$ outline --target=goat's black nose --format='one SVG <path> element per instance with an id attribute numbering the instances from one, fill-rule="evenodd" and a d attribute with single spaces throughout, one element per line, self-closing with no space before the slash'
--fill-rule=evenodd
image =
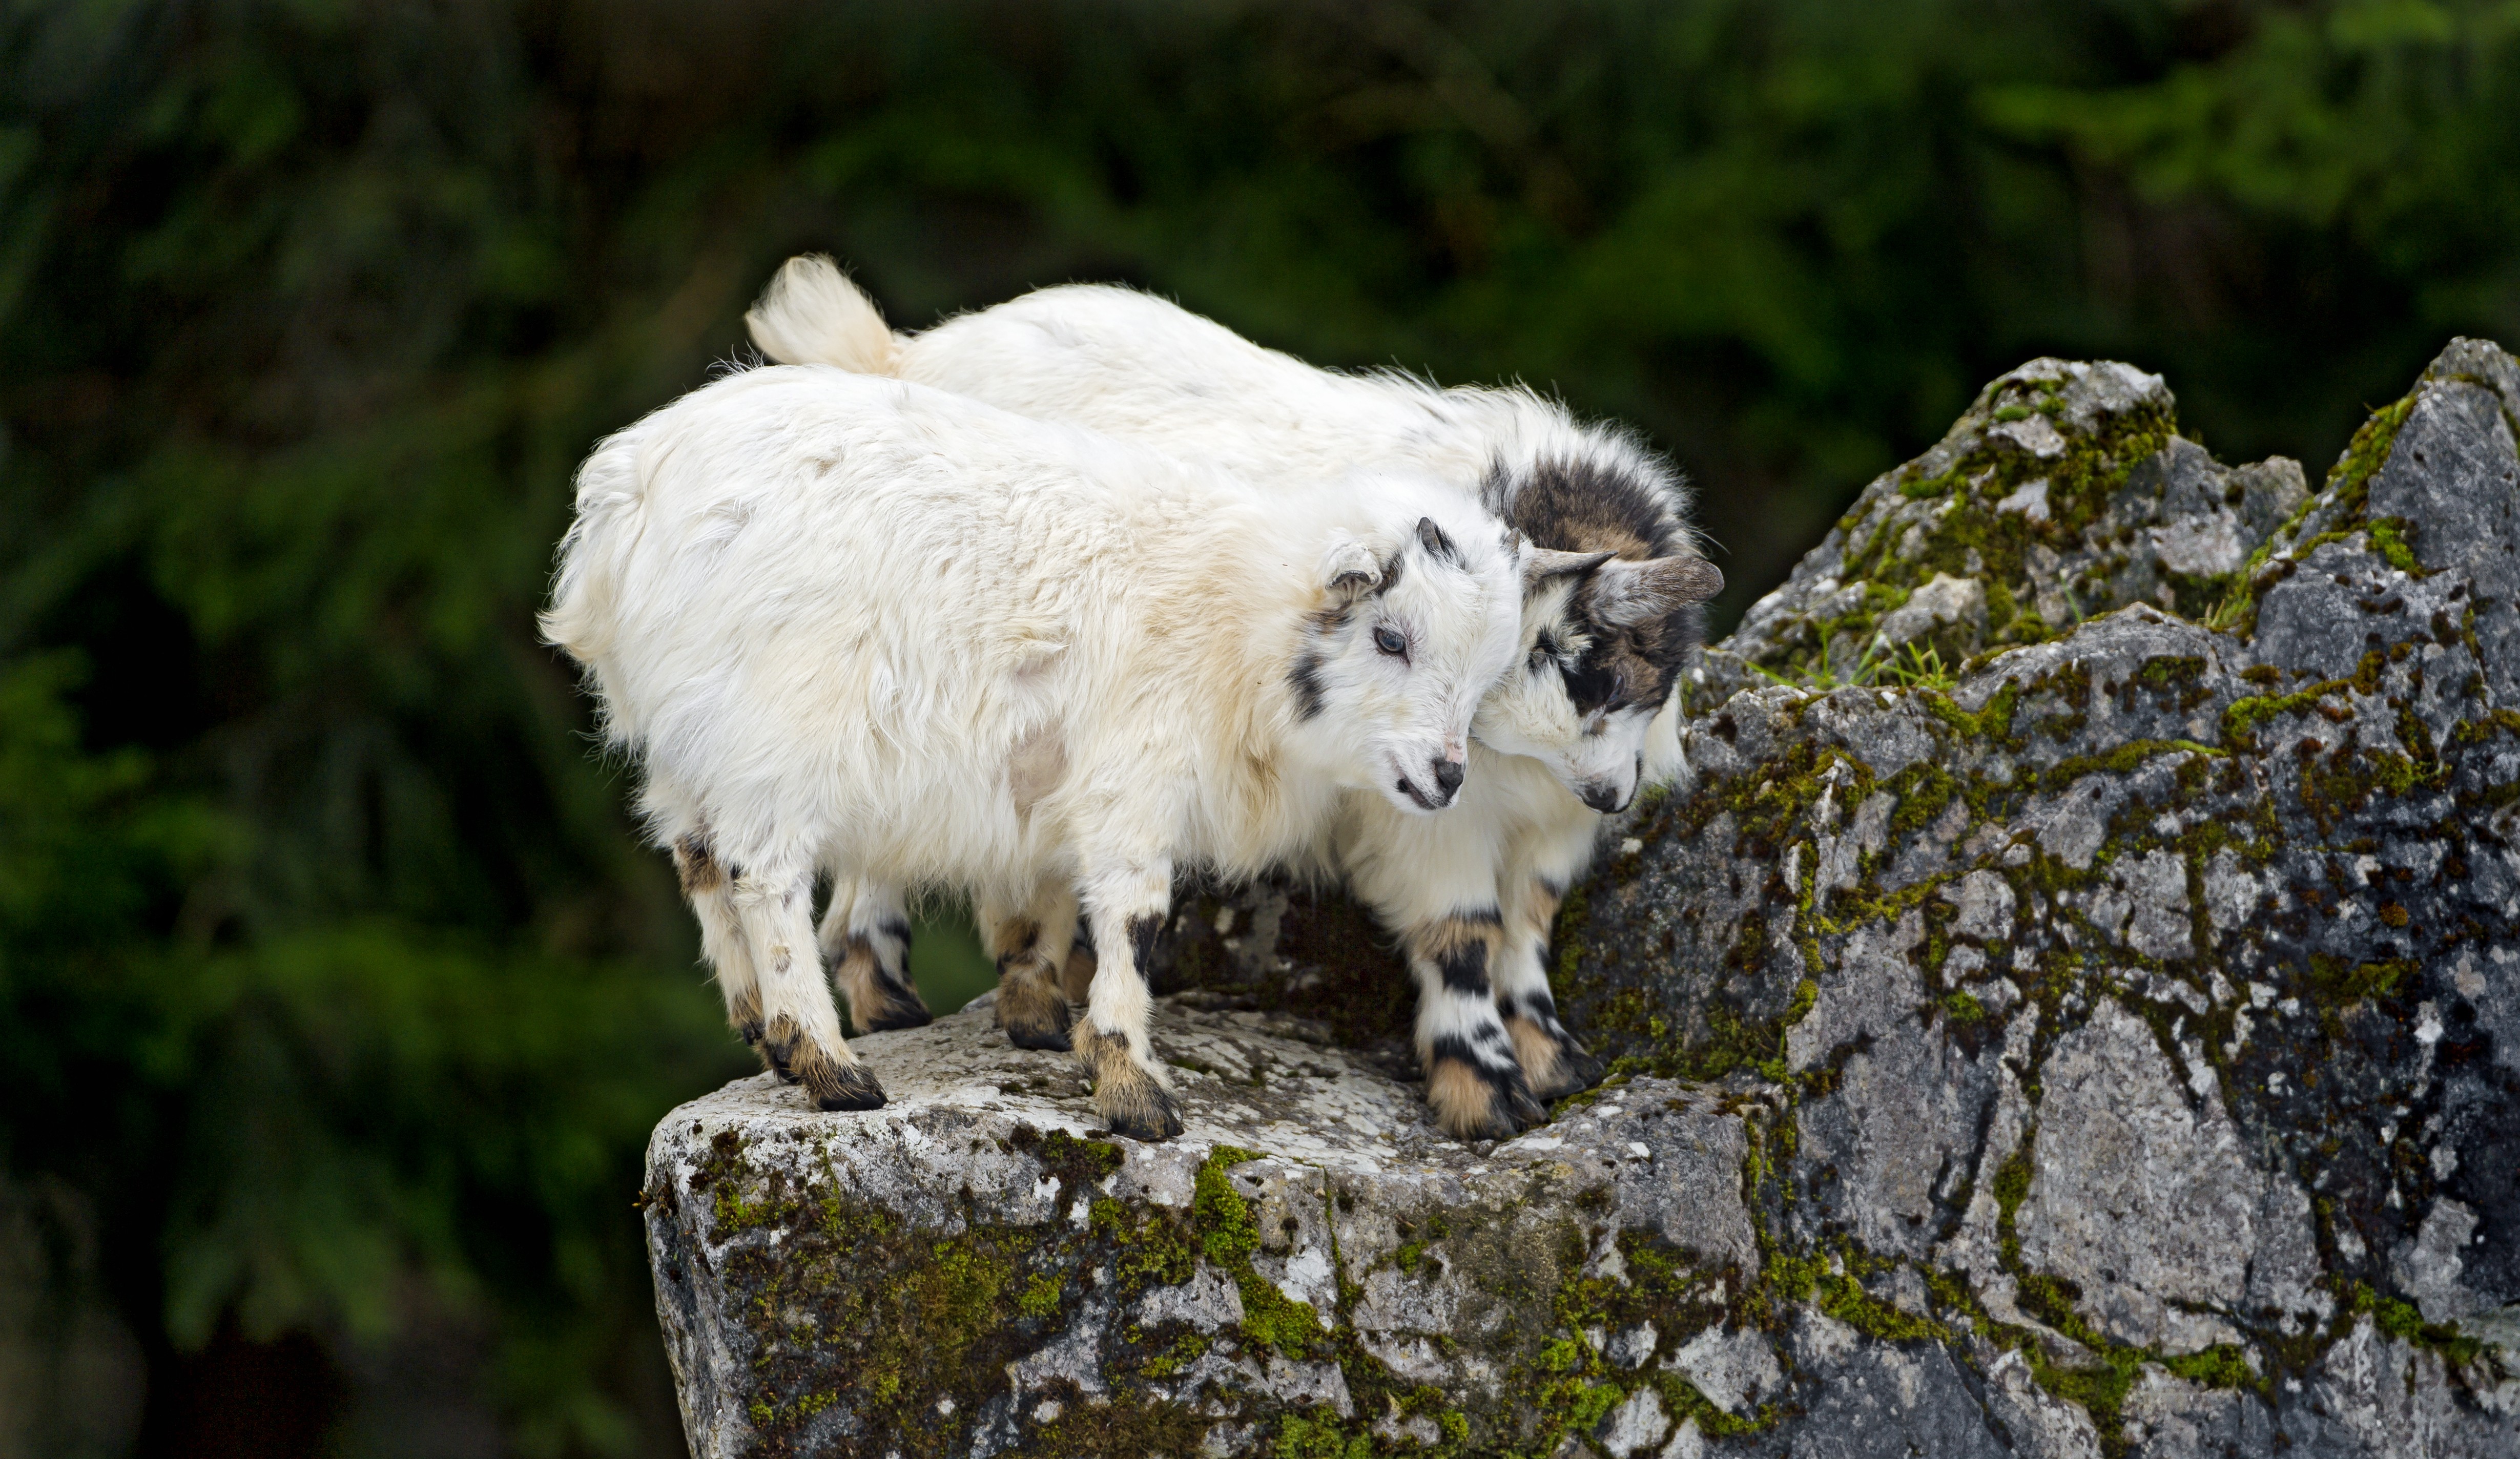
<path id="1" fill-rule="evenodd" d="M 1462 759 L 1445 760 L 1436 760 L 1433 767 L 1435 780 L 1443 796 L 1448 800 L 1456 793 L 1462 782 L 1465 768 Z"/>
<path id="2" fill-rule="evenodd" d="M 1613 814 L 1625 808 L 1626 799 L 1619 787 L 1607 782 L 1594 782 L 1587 785 L 1581 793 L 1581 798 L 1590 808 L 1604 814 Z"/>

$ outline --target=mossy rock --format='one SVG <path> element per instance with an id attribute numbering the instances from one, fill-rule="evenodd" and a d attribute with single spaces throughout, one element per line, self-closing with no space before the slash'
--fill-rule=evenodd
<path id="1" fill-rule="evenodd" d="M 825 1116 L 757 1079 L 675 1113 L 652 1145 L 646 1218 L 698 1453 L 1795 1454 L 2510 1455 L 2520 1444 L 2520 366 L 2493 344 L 2457 340 L 2406 397 L 2377 412 L 2315 496 L 2286 463 L 2228 470 L 2180 437 L 2161 383 L 2123 367 L 2038 362 L 1996 382 L 1937 451 L 1884 479 L 1709 663 L 1683 732 L 1693 774 L 1623 818 L 1556 930 L 1559 1005 L 1615 1072 L 1548 1126 L 1492 1148 L 1442 1141 L 1408 1078 L 1409 985 L 1376 930 L 1334 891 L 1187 885 L 1160 951 L 1159 1047 L 1192 1107 L 1189 1134 L 1163 1147 L 1096 1138 L 1080 1083 L 1059 1058 L 1011 1050 L 978 1012 L 858 1043 L 897 1097 L 875 1115 Z M 1825 643 L 1888 626 L 1936 650 L 1857 675 Z"/>
<path id="2" fill-rule="evenodd" d="M 1445 1140 L 1416 1092 L 1341 1050 L 1264 1030 L 1261 1017 L 1160 1004 L 1154 1039 L 1180 1088 L 1188 1131 L 1164 1145 L 1104 1137 L 1065 1058 L 1009 1047 L 983 1002 L 923 1029 L 857 1039 L 893 1093 L 883 1111 L 836 1120 L 764 1075 L 675 1110 L 652 1141 L 644 1207 L 665 1330 L 696 1454 L 792 1454 L 1549 1452 L 1639 1404 L 1710 1433 L 1772 1428 L 1785 1380 L 1740 1174 L 1770 1111 L 1755 1098 L 1648 1079 L 1624 1083 L 1539 1135 L 1487 1151 Z"/>
<path id="3" fill-rule="evenodd" d="M 2228 469 L 2178 433 L 2175 399 L 2161 378 L 2121 364 L 2040 359 L 1993 380 L 1935 448 L 1873 481 L 1783 587 L 1755 604 L 1734 634 L 1708 653 L 1690 687 L 1691 706 L 1710 709 L 1737 690 L 1779 682 L 1828 687 L 1942 677 L 1979 654 L 2047 641 L 2089 619 L 2138 601 L 2201 618 L 2228 597 L 2252 550 L 2309 496 L 2298 464 L 2283 459 Z M 1963 585 L 1971 608 L 1959 614 L 1915 600 L 1943 585 Z"/>

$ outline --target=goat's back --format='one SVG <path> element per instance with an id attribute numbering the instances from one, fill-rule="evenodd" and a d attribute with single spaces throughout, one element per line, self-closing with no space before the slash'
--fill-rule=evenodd
<path id="1" fill-rule="evenodd" d="M 1203 733 L 1231 735 L 1257 713 L 1246 657 L 1308 606 L 1301 575 L 1265 566 L 1307 560 L 1279 545 L 1282 520 L 1223 478 L 1069 428 L 1040 423 L 914 384 L 809 366 L 749 371 L 694 392 L 604 442 L 580 473 L 580 518 L 566 539 L 547 633 L 584 661 L 605 707 L 608 736 L 648 768 L 651 813 L 669 818 L 704 807 L 726 854 L 797 837 L 852 848 L 910 881 L 1026 876 L 1054 817 L 1016 814 L 1006 791 L 1010 754 L 1054 723 L 1073 780 L 1108 773 L 1197 706 Z"/>
<path id="2" fill-rule="evenodd" d="M 1644 482 L 1677 520 L 1686 504 L 1676 475 L 1621 429 L 1578 422 L 1561 405 L 1521 387 L 1442 387 L 1399 372 L 1347 373 L 1317 368 L 1153 295 L 1119 287 L 1081 285 L 1041 289 L 898 341 L 890 366 L 900 376 L 969 395 L 1021 414 L 1068 421 L 1224 467 L 1256 486 L 1285 489 L 1338 477 L 1359 467 L 1420 470 L 1473 493 L 1506 487 L 1536 461 L 1589 461 Z"/>

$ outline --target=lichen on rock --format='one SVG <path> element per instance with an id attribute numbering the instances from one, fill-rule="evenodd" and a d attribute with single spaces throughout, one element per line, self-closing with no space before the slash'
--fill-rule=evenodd
<path id="1" fill-rule="evenodd" d="M 1935 451 L 1875 482 L 1824 544 L 1708 658 L 1684 732 L 1691 779 L 1631 811 L 1560 916 L 1558 1000 L 1616 1072 L 1547 1127 L 1491 1149 L 1445 1142 L 1408 1081 L 1406 979 L 1368 922 L 1333 892 L 1188 886 L 1159 949 L 1158 1050 L 1182 1083 L 1191 1131 L 1163 1147 L 1099 1137 L 1066 1063 L 1010 1049 L 976 1012 L 860 1042 L 897 1096 L 874 1115 L 824 1117 L 761 1080 L 678 1110 L 652 1144 L 646 1219 L 697 1452 L 1459 1454 L 2510 1454 L 2520 1443 L 2520 368 L 2494 345 L 2457 340 L 2405 397 L 2376 413 L 2315 496 L 2289 462 L 2227 468 L 2179 436 L 2167 388 L 2128 367 L 2038 361 L 1996 381 Z"/>
<path id="2" fill-rule="evenodd" d="M 2252 548 L 2308 497 L 2299 467 L 2284 460 L 2228 469 L 2178 433 L 2175 401 L 2162 379 L 2123 365 L 2040 359 L 1993 380 L 1934 449 L 1873 481 L 1783 586 L 1754 605 L 1734 634 L 1708 651 L 1691 686 L 1692 703 L 1710 706 L 1737 690 L 1773 682 L 1898 682 L 1899 646 L 1930 647 L 1949 666 L 1993 649 L 2043 641 L 2112 609 L 2139 601 L 2198 617 L 2228 595 Z"/>

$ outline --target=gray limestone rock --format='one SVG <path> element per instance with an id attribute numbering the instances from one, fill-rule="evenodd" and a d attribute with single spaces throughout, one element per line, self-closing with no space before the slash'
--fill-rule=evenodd
<path id="1" fill-rule="evenodd" d="M 2228 468 L 2177 434 L 2167 387 L 2124 366 L 2038 361 L 1998 380 L 1934 451 L 1873 484 L 1824 544 L 1708 658 L 1683 732 L 1691 777 L 1620 818 L 1557 926 L 1559 1006 L 1614 1071 L 1547 1125 L 1495 1147 L 1451 1144 L 1425 1121 L 1407 1043 L 1411 988 L 1372 924 L 1333 891 L 1186 884 L 1155 951 L 1158 1051 L 1182 1087 L 1189 1131 L 1164 1146 L 1102 1137 L 1066 1062 L 1010 1048 L 981 1009 L 858 1042 L 894 1097 L 871 1115 L 825 1116 L 762 1079 L 677 1110 L 654 1136 L 644 1207 L 677 1373 L 697 1453 L 1837 1455 L 2484 1455 L 2520 1449 L 2520 365 L 2493 345 L 2461 340 L 2364 428 L 2315 496 L 2290 462 Z"/>
<path id="2" fill-rule="evenodd" d="M 803 1452 L 1022 1454 L 1237 1451 L 1270 1436 L 1363 1432 L 1515 1448 L 1576 1426 L 1633 1453 L 1685 1417 L 1737 1408 L 1771 1400 L 1786 1380 L 1757 1330 L 1728 1331 L 1733 1305 L 1757 1287 L 1763 1262 L 1739 1177 L 1773 1108 L 1745 1090 L 1637 1079 L 1521 1139 L 1479 1150 L 1444 1138 L 1416 1093 L 1344 1051 L 1270 1030 L 1264 1016 L 1160 1004 L 1154 1039 L 1183 1095 L 1186 1134 L 1161 1145 L 1105 1137 L 1067 1060 L 1008 1045 L 983 1001 L 924 1029 L 865 1037 L 855 1046 L 885 1072 L 892 1099 L 882 1111 L 836 1122 L 765 1075 L 676 1110 L 652 1140 L 645 1205 L 665 1328 L 695 1452 L 705 1456 Z M 1587 1379 L 1615 1345 L 1620 1379 Z"/>
<path id="3" fill-rule="evenodd" d="M 2121 364 L 2040 359 L 1997 378 L 1927 454 L 1876 479 L 1780 588 L 1752 607 L 1732 637 L 1709 649 L 1692 687 L 1692 702 L 1712 704 L 1737 690 L 1782 680 L 1827 686 L 1908 670 L 1927 648 L 1947 668 L 1989 650 L 2035 641 L 2135 601 L 2201 615 L 2227 593 L 2254 549 L 2310 495 L 2298 464 L 2280 459 L 2230 469 L 2177 432 L 2174 399 L 2161 378 Z"/>
<path id="4" fill-rule="evenodd" d="M 2047 1062 L 2030 1183 L 2016 1216 L 2022 1263 L 2077 1285 L 2093 1324 L 2120 1343 L 2179 1354 L 2239 1340 L 2239 1333 L 2215 1313 L 2243 1306 L 2268 1180 L 2248 1159 L 2215 1089 L 2191 1092 L 2141 1022 L 2113 1002 L 2060 1039 Z"/>

